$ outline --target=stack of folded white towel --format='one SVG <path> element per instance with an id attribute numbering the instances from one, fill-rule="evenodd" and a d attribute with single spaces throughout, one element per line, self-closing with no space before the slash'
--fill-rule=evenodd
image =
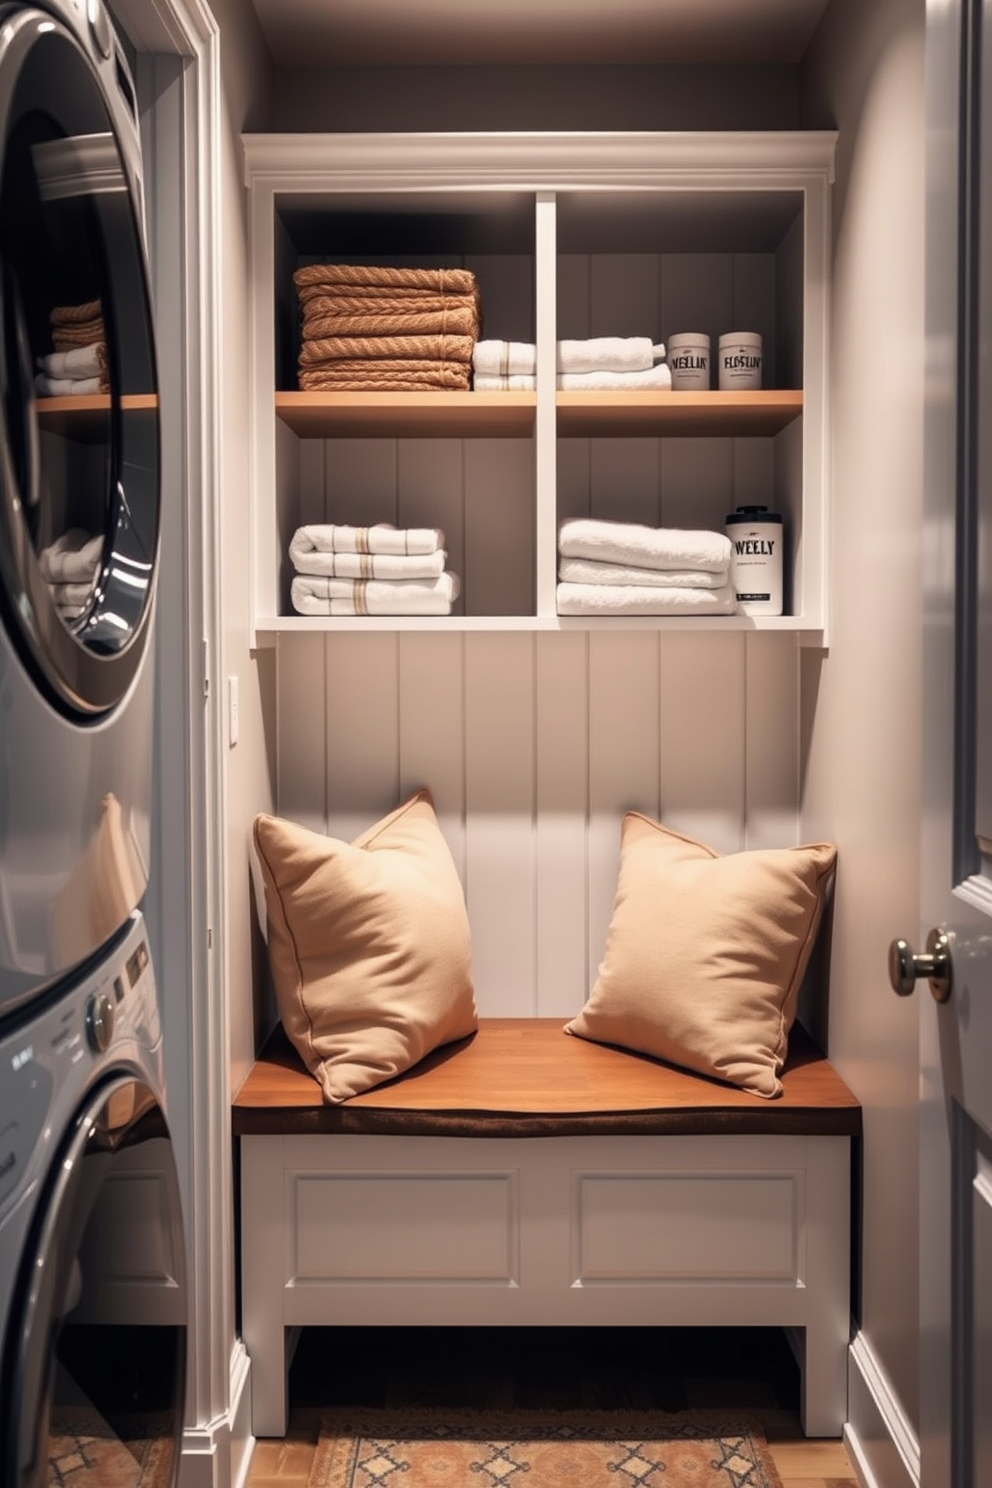
<path id="1" fill-rule="evenodd" d="M 50 316 L 53 352 L 38 358 L 35 382 L 37 392 L 42 396 L 77 396 L 109 392 L 106 347 L 106 337 L 100 301 L 78 305 L 55 307 Z"/>
<path id="2" fill-rule="evenodd" d="M 447 570 L 443 531 L 431 528 L 398 528 L 382 522 L 365 528 L 339 524 L 313 524 L 298 528 L 288 549 L 295 572 L 291 587 L 292 607 L 301 615 L 351 616 L 356 615 L 449 615 L 460 590 L 459 576 Z"/>
<path id="3" fill-rule="evenodd" d="M 103 538 L 73 527 L 39 552 L 38 559 L 41 575 L 48 585 L 58 614 L 66 622 L 74 621 L 82 615 L 90 598 L 99 571 L 103 548 Z"/>
<path id="4" fill-rule="evenodd" d="M 731 541 L 720 532 L 657 527 L 594 519 L 573 519 L 563 522 L 559 534 L 559 583 L 557 589 L 557 610 L 560 615 L 627 615 L 730 614 L 736 611 L 735 589 L 729 578 Z"/>
<path id="5" fill-rule="evenodd" d="M 671 389 L 671 375 L 663 343 L 653 343 L 649 337 L 626 337 L 611 336 L 574 340 L 560 340 L 556 348 L 556 386 L 563 390 L 604 390 Z M 532 390 L 536 384 L 536 346 L 532 343 L 480 339 L 473 350 L 473 386 L 475 391 Z"/>

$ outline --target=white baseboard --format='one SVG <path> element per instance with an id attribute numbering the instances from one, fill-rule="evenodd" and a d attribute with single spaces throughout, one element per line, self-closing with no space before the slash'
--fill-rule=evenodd
<path id="1" fill-rule="evenodd" d="M 897 1398 L 886 1375 L 863 1334 L 857 1334 L 849 1349 L 848 1384 L 848 1420 L 844 1434 L 845 1445 L 863 1488 L 920 1488 L 920 1456 L 918 1439 Z"/>
<path id="2" fill-rule="evenodd" d="M 250 1363 L 243 1345 L 239 1339 L 231 1350 L 230 1405 L 226 1414 L 202 1426 L 186 1428 L 183 1437 L 178 1488 L 241 1488 L 247 1479 L 254 1442 L 250 1428 L 250 1393 L 248 1387 Z"/>

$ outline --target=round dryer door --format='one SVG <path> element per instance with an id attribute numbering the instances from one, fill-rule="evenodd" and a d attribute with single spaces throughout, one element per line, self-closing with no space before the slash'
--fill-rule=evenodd
<path id="1" fill-rule="evenodd" d="M 9 1488 L 36 1488 L 69 1481 L 77 1488 L 140 1482 L 144 1488 L 173 1488 L 177 1475 L 184 1400 L 187 1330 L 187 1295 L 179 1190 L 172 1146 L 160 1105 L 144 1083 L 120 1075 L 97 1093 L 73 1124 L 51 1170 L 21 1261 L 3 1355 L 0 1403 L 0 1481 Z"/>
<path id="2" fill-rule="evenodd" d="M 128 110 L 127 78 L 118 70 L 118 95 L 112 95 L 77 39 L 50 14 L 28 7 L 0 4 L 0 568 L 0 607 L 11 640 L 40 689 L 68 717 L 82 721 L 103 715 L 124 696 L 136 674 L 149 633 L 159 526 L 159 428 L 153 335 L 142 232 L 136 125 Z"/>

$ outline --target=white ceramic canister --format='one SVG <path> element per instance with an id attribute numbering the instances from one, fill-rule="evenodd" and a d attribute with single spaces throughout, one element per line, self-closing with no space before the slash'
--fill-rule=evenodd
<path id="1" fill-rule="evenodd" d="M 760 389 L 762 385 L 762 336 L 756 332 L 731 332 L 720 336 L 718 358 L 718 386 L 720 390 L 730 391 L 737 390 L 741 391 Z"/>
<path id="2" fill-rule="evenodd" d="M 732 549 L 730 576 L 735 592 L 739 610 L 745 614 L 775 616 L 783 614 L 783 523 L 781 514 L 772 512 L 765 506 L 738 506 L 726 519 L 726 530 Z"/>
<path id="3" fill-rule="evenodd" d="M 705 390 L 710 389 L 710 338 L 706 333 L 687 332 L 670 335 L 667 340 L 667 360 L 671 375 L 672 389 L 676 391 Z"/>

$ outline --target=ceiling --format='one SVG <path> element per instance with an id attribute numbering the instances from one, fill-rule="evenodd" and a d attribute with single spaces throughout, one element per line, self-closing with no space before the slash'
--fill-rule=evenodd
<path id="1" fill-rule="evenodd" d="M 827 6 L 829 0 L 252 0 L 276 66 L 333 66 L 534 64 L 798 63 Z"/>

